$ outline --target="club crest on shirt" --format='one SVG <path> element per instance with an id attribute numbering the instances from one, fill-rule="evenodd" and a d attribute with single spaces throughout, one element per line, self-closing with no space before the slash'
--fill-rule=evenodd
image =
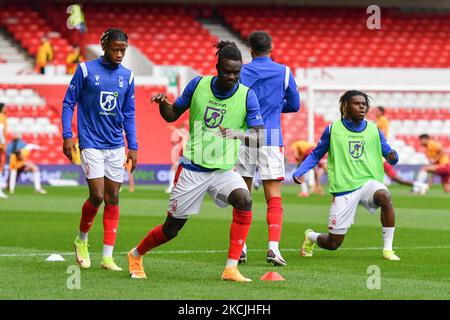
<path id="1" fill-rule="evenodd" d="M 225 113 L 226 115 L 226 110 L 207 106 L 207 107 L 204 114 L 204 119 L 205 125 L 209 128 L 216 128 L 222 123 Z"/>
<path id="2" fill-rule="evenodd" d="M 116 92 L 101 91 L 100 94 L 100 106 L 104 111 L 109 112 L 115 109 L 117 105 L 117 101 L 118 93 Z"/>
<path id="3" fill-rule="evenodd" d="M 124 82 L 123 76 L 119 76 L 118 79 L 118 86 L 121 88 L 123 88 Z"/>
<path id="4" fill-rule="evenodd" d="M 357 159 L 361 157 L 362 156 L 364 151 L 364 147 L 365 141 L 349 141 L 349 152 L 352 157 L 353 158 Z"/>
<path id="5" fill-rule="evenodd" d="M 95 85 L 97 85 L 97 87 L 100 83 L 99 84 L 100 75 L 96 74 L 95 77 L 96 80 Z"/>

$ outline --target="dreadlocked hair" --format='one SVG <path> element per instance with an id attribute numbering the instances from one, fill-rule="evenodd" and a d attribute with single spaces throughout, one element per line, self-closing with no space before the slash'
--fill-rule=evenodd
<path id="1" fill-rule="evenodd" d="M 367 94 L 361 91 L 357 90 L 351 90 L 346 92 L 339 98 L 340 108 L 341 118 L 348 118 L 349 114 L 349 106 L 351 98 L 355 96 L 363 96 L 365 99 L 367 105 L 367 109 L 366 111 L 367 113 L 370 107 L 370 101 L 369 103 L 370 96 Z"/>
<path id="2" fill-rule="evenodd" d="M 236 42 L 222 40 L 214 45 L 215 46 L 212 46 L 217 48 L 216 56 L 218 56 L 218 59 L 219 63 L 222 59 L 226 59 L 236 61 L 241 61 L 242 63 L 242 55 L 239 49 L 235 43 Z"/>
<path id="3" fill-rule="evenodd" d="M 109 42 L 114 41 L 123 41 L 128 42 L 128 37 L 126 33 L 120 29 L 114 28 L 110 28 L 106 30 L 105 30 L 102 35 L 100 39 L 101 46 L 104 51 L 105 51 L 107 46 Z"/>

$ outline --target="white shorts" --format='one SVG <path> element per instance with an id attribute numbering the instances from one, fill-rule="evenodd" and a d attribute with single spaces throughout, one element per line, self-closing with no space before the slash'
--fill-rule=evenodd
<path id="1" fill-rule="evenodd" d="M 375 180 L 370 180 L 360 188 L 351 193 L 340 196 L 334 197 L 330 212 L 328 230 L 329 228 L 329 233 L 341 235 L 346 234 L 347 230 L 354 222 L 356 211 L 359 204 L 365 207 L 372 215 L 379 208 L 373 201 L 374 194 L 379 190 L 388 190 L 385 185 Z"/>
<path id="2" fill-rule="evenodd" d="M 80 158 L 83 170 L 87 179 L 92 179 L 106 177 L 111 180 L 119 183 L 123 183 L 124 177 L 124 170 L 125 148 L 123 147 L 116 149 L 105 149 L 103 150 L 90 148 L 82 149 Z"/>
<path id="3" fill-rule="evenodd" d="M 284 146 L 263 146 L 258 149 L 241 146 L 239 149 L 239 157 L 236 169 L 239 174 L 244 177 L 254 177 L 256 168 L 258 166 L 261 180 L 285 180 Z"/>
<path id="4" fill-rule="evenodd" d="M 174 186 L 171 193 L 168 208 L 168 214 L 175 218 L 186 219 L 191 215 L 198 214 L 200 210 L 205 194 L 209 193 L 217 206 L 223 208 L 228 205 L 228 197 L 235 189 L 243 189 L 248 190 L 246 183 L 243 179 L 237 172 L 230 170 L 220 170 L 209 172 L 198 172 L 185 169 L 180 165 L 177 171 L 174 182 Z"/>

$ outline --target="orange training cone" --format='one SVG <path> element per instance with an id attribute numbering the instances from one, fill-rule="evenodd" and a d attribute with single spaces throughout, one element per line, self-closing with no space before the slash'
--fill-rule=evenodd
<path id="1" fill-rule="evenodd" d="M 279 273 L 275 272 L 267 272 L 267 273 L 263 275 L 260 279 L 260 280 L 267 281 L 283 281 L 285 280 Z"/>

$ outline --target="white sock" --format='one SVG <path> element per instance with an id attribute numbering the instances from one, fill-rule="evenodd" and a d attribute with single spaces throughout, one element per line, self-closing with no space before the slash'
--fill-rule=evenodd
<path id="1" fill-rule="evenodd" d="M 317 238 L 319 237 L 320 233 L 312 232 L 311 231 L 308 235 L 308 239 L 314 243 L 317 243 Z"/>
<path id="2" fill-rule="evenodd" d="M 131 253 L 134 258 L 138 258 L 141 257 L 141 256 L 138 251 L 137 248 L 138 247 L 136 247 L 132 249 Z"/>
<path id="3" fill-rule="evenodd" d="M 88 233 L 86 233 L 79 231 L 78 238 L 79 240 L 86 241 L 88 240 Z"/>
<path id="4" fill-rule="evenodd" d="M 278 253 L 279 253 L 279 242 L 275 241 L 269 241 L 269 249 L 270 249 L 275 252 Z"/>
<path id="5" fill-rule="evenodd" d="M 15 189 L 16 182 L 17 176 L 17 170 L 11 170 L 10 172 L 9 189 L 11 193 L 14 193 Z"/>
<path id="6" fill-rule="evenodd" d="M 112 253 L 113 253 L 114 246 L 107 245 L 103 245 L 103 257 L 112 257 Z"/>
<path id="7" fill-rule="evenodd" d="M 238 263 L 238 260 L 231 259 L 227 259 L 226 266 L 227 267 L 237 267 Z"/>
<path id="8" fill-rule="evenodd" d="M 421 170 L 418 175 L 417 177 L 417 181 L 422 182 L 426 182 L 428 178 L 428 175 L 426 171 Z"/>
<path id="9" fill-rule="evenodd" d="M 41 172 L 37 171 L 33 173 L 33 177 L 34 187 L 36 191 L 41 190 L 41 186 L 40 173 Z"/>
<path id="10" fill-rule="evenodd" d="M 383 249 L 386 250 L 392 250 L 392 246 L 393 242 L 395 227 L 382 227 L 382 234 L 384 245 Z"/>
<path id="11" fill-rule="evenodd" d="M 304 182 L 300 185 L 301 187 L 301 192 L 306 193 L 308 193 L 308 186 L 306 181 Z"/>

